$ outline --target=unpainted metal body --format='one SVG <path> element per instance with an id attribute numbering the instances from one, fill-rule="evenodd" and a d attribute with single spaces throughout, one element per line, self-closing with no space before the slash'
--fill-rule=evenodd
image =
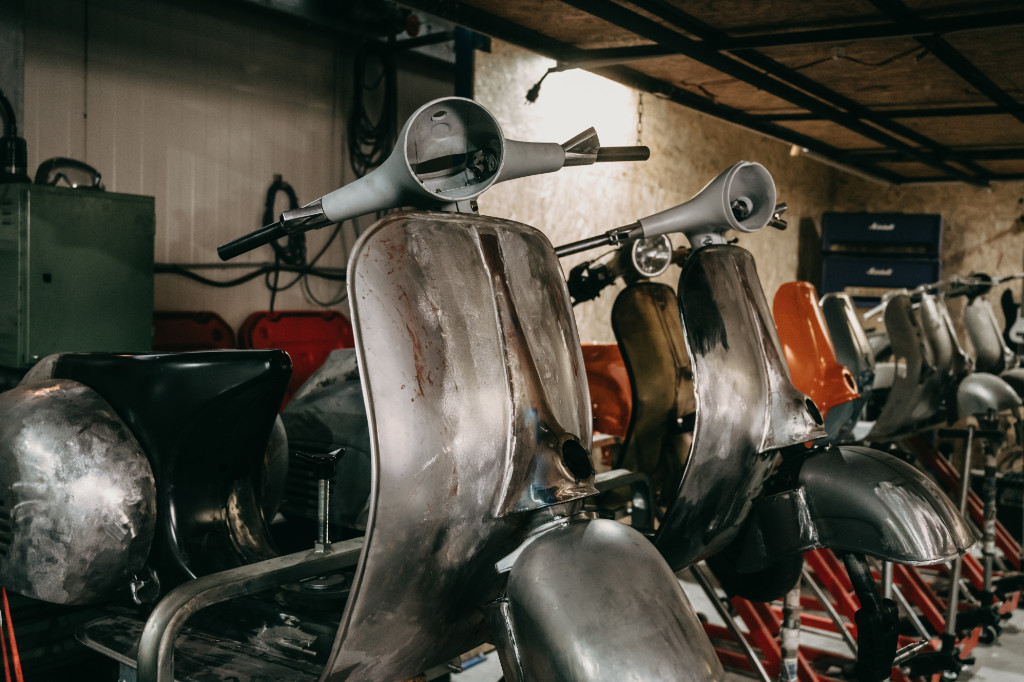
<path id="1" fill-rule="evenodd" d="M 964 311 L 964 322 L 971 342 L 974 348 L 974 359 L 978 371 L 999 374 L 1014 366 L 1015 354 L 1007 345 L 998 326 L 990 303 L 982 297 L 978 296 L 969 301 Z"/>
<path id="2" fill-rule="evenodd" d="M 126 596 L 129 578 L 144 565 L 154 536 L 156 521 L 156 494 L 152 469 L 137 440 L 105 400 L 88 387 L 70 380 L 47 380 L 17 387 L 0 395 L 0 521 L 5 522 L 8 539 L 0 540 L 0 585 L 33 598 L 60 604 L 94 603 L 112 598 L 121 589 Z"/>
<path id="3" fill-rule="evenodd" d="M 736 246 L 715 245 L 695 250 L 684 264 L 677 289 L 687 349 L 693 368 L 697 410 L 693 446 L 685 465 L 679 489 L 655 540 L 675 571 L 714 553 L 733 539 L 777 461 L 777 449 L 825 436 L 818 413 L 808 399 L 793 387 L 751 254 Z"/>
<path id="4" fill-rule="evenodd" d="M 349 267 L 350 297 L 364 393 L 368 407 L 376 484 L 372 492 L 366 542 L 325 677 L 354 680 L 401 679 L 472 648 L 490 636 L 481 607 L 502 597 L 506 578 L 494 566 L 522 543 L 529 531 L 531 513 L 595 494 L 592 469 L 565 456 L 574 443 L 589 450 L 591 421 L 583 364 L 567 291 L 553 249 L 540 232 L 519 224 L 487 217 L 407 213 L 391 215 L 366 231 L 353 251 Z M 592 625 L 593 651 L 610 655 L 618 630 L 616 618 Z M 551 604 L 554 619 L 560 608 Z"/>
<path id="5" fill-rule="evenodd" d="M 697 617 L 671 570 L 648 539 L 625 525 L 605 519 L 586 519 L 559 524 L 525 546 L 512 567 L 505 598 L 489 607 L 496 631 L 515 633 L 514 641 L 499 646 L 508 682 L 536 680 L 571 680 L 582 682 L 612 680 L 706 682 L 724 679 L 724 672 Z M 612 620 L 612 628 L 594 626 Z"/>

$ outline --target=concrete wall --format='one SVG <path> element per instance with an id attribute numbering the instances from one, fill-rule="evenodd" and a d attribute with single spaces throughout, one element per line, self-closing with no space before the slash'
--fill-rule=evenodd
<path id="1" fill-rule="evenodd" d="M 619 163 L 565 169 L 556 174 L 513 181 L 493 188 L 480 199 L 481 211 L 522 221 L 544 230 L 555 245 L 600 233 L 686 201 L 716 175 L 740 159 L 764 164 L 775 178 L 780 200 L 788 203 L 790 228 L 785 233 L 770 229 L 740 238 L 740 244 L 753 252 L 769 301 L 780 284 L 797 278 L 800 264 L 801 232 L 815 253 L 822 212 L 833 208 L 833 187 L 840 183 L 842 172 L 804 156 L 790 156 L 790 146 L 646 94 L 643 98 L 642 143 L 651 147 L 651 160 L 641 163 Z M 491 53 L 477 55 L 476 96 L 500 121 L 508 138 L 532 141 L 563 141 L 593 124 L 605 146 L 636 144 L 639 93 L 621 85 L 578 71 L 551 74 L 544 80 L 537 103 L 526 103 L 525 94 L 553 62 L 497 41 Z M 582 340 L 614 342 L 608 320 L 616 290 L 608 290 L 598 299 L 576 307 Z M 675 266 L 661 278 L 674 285 L 679 273 Z M 804 258 L 804 268 L 818 268 L 815 258 Z M 567 267 L 583 259 L 583 255 L 567 260 Z"/>
<path id="2" fill-rule="evenodd" d="M 652 149 L 650 162 L 565 169 L 556 175 L 521 180 L 497 186 L 481 199 L 481 211 L 513 218 L 542 228 L 556 245 L 598 233 L 683 202 L 719 172 L 740 159 L 763 163 L 774 176 L 780 200 L 788 203 L 789 230 L 782 233 L 770 229 L 740 238 L 740 244 L 753 253 L 770 303 L 779 284 L 796 279 L 816 279 L 820 272 L 820 225 L 825 211 L 893 211 L 939 213 L 944 216 L 943 271 L 945 276 L 981 270 L 997 275 L 1021 271 L 1024 266 L 1024 182 L 999 183 L 988 189 L 959 184 L 894 186 L 866 179 L 803 155 L 792 156 L 788 145 L 648 95 L 643 97 L 642 142 Z M 562 141 L 593 124 L 606 145 L 635 144 L 638 115 L 636 91 L 579 71 L 551 74 L 544 80 L 537 103 L 528 104 L 524 96 L 553 63 L 528 52 L 495 41 L 492 53 L 477 55 L 476 97 L 494 112 L 509 137 L 534 141 Z M 615 293 L 609 289 L 598 300 L 576 307 L 583 340 L 614 341 L 607 321 Z M 673 285 L 679 271 L 674 267 L 661 278 Z M 1001 322 L 997 297 L 991 299 Z M 567 266 L 580 261 L 582 256 L 567 260 Z"/>

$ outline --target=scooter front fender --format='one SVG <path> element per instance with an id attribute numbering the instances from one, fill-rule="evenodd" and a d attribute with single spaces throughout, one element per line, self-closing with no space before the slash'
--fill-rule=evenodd
<path id="1" fill-rule="evenodd" d="M 933 482 L 909 464 L 890 455 L 864 447 L 831 447 L 811 455 L 802 463 L 797 477 L 798 487 L 758 499 L 740 542 L 742 549 L 737 567 L 741 572 L 758 570 L 791 553 L 821 548 L 859 553 L 902 564 L 925 565 L 949 560 L 963 553 L 975 543 L 975 538 L 950 500 Z"/>
<path id="2" fill-rule="evenodd" d="M 490 604 L 490 614 L 508 682 L 528 680 L 572 680 L 582 682 L 604 680 L 642 680 L 705 681 L 725 679 L 723 669 L 693 609 L 667 563 L 645 537 L 628 526 L 609 520 L 598 519 L 564 523 L 527 542 L 512 566 L 504 598 Z"/>

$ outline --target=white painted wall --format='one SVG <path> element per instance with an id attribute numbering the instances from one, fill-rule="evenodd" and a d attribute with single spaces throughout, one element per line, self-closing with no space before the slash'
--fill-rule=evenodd
<path id="1" fill-rule="evenodd" d="M 28 144 L 30 174 L 44 160 L 58 155 L 80 159 L 98 168 L 109 191 L 150 195 L 156 197 L 156 257 L 157 262 L 217 263 L 216 246 L 260 226 L 266 189 L 277 172 L 293 185 L 303 203 L 354 179 L 347 160 L 345 124 L 349 107 L 352 40 L 310 30 L 241 5 L 153 0 L 39 0 L 26 4 L 26 96 L 23 129 Z M 215 289 L 172 275 L 156 275 L 156 308 L 166 310 L 215 310 L 236 329 L 249 312 L 268 308 L 269 296 L 260 279 L 236 288 Z M 450 75 L 404 70 L 399 75 L 400 118 L 427 100 L 453 92 Z M 319 264 L 343 267 L 354 234 L 348 226 Z M 296 286 L 278 295 L 276 310 L 316 308 Z M 322 299 L 335 296 L 342 284 L 311 279 L 313 290 Z M 236 259 L 241 262 L 265 262 L 273 259 L 269 246 Z M 308 235 L 308 253 L 317 253 L 328 231 Z M 203 273 L 224 280 L 242 273 L 226 270 Z"/>

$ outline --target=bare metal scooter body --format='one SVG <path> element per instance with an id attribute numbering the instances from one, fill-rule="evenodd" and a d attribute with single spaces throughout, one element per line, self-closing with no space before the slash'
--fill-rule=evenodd
<path id="1" fill-rule="evenodd" d="M 490 640 L 498 646 L 507 680 L 721 679 L 722 669 L 672 571 L 645 537 L 621 524 L 581 514 L 582 499 L 596 493 L 589 453 L 591 414 L 578 338 L 558 260 L 542 232 L 510 221 L 457 212 L 412 212 L 390 215 L 367 230 L 354 247 L 348 271 L 353 326 L 370 426 L 374 473 L 365 543 L 325 677 L 333 679 L 399 679 Z M 496 121 L 472 101 L 448 97 L 420 108 L 400 135 L 398 148 L 380 170 L 310 206 L 307 217 L 240 241 L 247 250 L 289 227 L 300 229 L 402 204 L 472 209 L 469 203 L 495 181 L 556 170 L 566 163 L 594 161 L 600 150 L 594 138 L 568 152 L 559 145 L 530 146 L 504 139 Z"/>
<path id="2" fill-rule="evenodd" d="M 468 99 L 445 98 L 419 108 L 402 130 L 396 150 L 379 170 L 218 250 L 226 259 L 279 237 L 399 205 L 449 209 L 395 214 L 366 230 L 352 251 L 348 274 L 362 386 L 369 416 L 372 471 L 366 537 L 331 543 L 327 530 L 328 473 L 323 474 L 320 534 L 313 549 L 277 557 L 267 529 L 266 448 L 291 367 L 283 351 L 61 356 L 37 369 L 20 388 L 0 396 L 0 487 L 11 521 L 10 539 L 0 557 L 0 581 L 26 594 L 61 604 L 160 599 L 150 613 L 123 611 L 85 626 L 83 641 L 138 672 L 138 680 L 390 680 L 411 678 L 488 640 L 498 645 L 507 680 L 720 680 L 723 671 L 673 572 L 647 539 L 627 526 L 581 513 L 582 499 L 596 493 L 590 454 L 590 412 L 579 342 L 558 260 L 544 235 L 529 226 L 476 215 L 473 200 L 494 182 L 602 160 L 637 159 L 637 149 L 601 149 L 592 130 L 563 145 L 507 141 L 490 113 Z M 256 609 L 277 619 L 251 636 L 242 626 Z M 335 577 L 354 569 L 350 589 L 333 591 Z M 295 594 L 305 596 L 301 612 L 287 605 Z M 270 589 L 272 598 L 231 601 Z"/>
<path id="3" fill-rule="evenodd" d="M 742 162 L 725 171 L 689 202 L 610 232 L 603 239 L 586 240 L 559 250 L 562 255 L 605 243 L 620 244 L 628 239 L 683 232 L 693 248 L 682 266 L 677 295 L 683 335 L 692 369 L 697 408 L 693 441 L 675 497 L 655 541 L 676 570 L 715 553 L 744 534 L 739 561 L 751 571 L 786 554 L 823 546 L 910 564 L 933 563 L 955 557 L 974 543 L 963 520 L 938 488 L 906 463 L 864 448 L 840 448 L 793 458 L 795 464 L 771 478 L 784 450 L 825 436 L 816 406 L 793 387 L 751 254 L 725 241 L 726 230 L 753 232 L 768 224 L 775 208 L 775 187 L 768 172 L 758 164 Z M 652 315 L 656 322 L 646 333 L 659 333 L 671 323 Z M 632 296 L 661 295 L 653 285 Z"/>

